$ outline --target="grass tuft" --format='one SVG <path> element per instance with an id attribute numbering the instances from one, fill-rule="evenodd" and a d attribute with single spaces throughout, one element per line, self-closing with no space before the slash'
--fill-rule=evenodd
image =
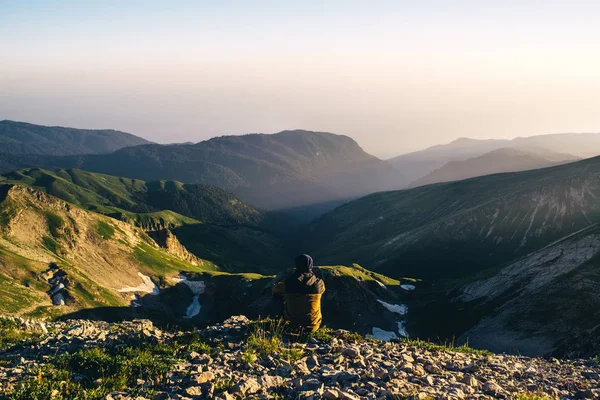
<path id="1" fill-rule="evenodd" d="M 492 354 L 490 351 L 481 349 L 475 349 L 468 346 L 468 343 L 461 346 L 454 346 L 454 343 L 437 344 L 419 339 L 414 339 L 404 338 L 400 341 L 406 344 L 424 349 L 430 351 L 434 352 L 439 351 L 446 351 L 450 352 L 470 354 L 474 355 L 487 356 Z"/>

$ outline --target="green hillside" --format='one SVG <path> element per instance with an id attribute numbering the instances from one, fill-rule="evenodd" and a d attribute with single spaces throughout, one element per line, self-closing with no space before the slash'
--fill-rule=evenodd
<path id="1" fill-rule="evenodd" d="M 226 225 L 230 224 L 255 226 L 260 223 L 263 218 L 261 211 L 240 201 L 236 197 L 225 191 L 211 186 L 192 184 L 185 184 L 175 181 L 159 181 L 151 182 L 92 173 L 74 169 L 51 171 L 40 169 L 26 169 L 5 174 L 1 178 L 7 182 L 28 185 L 69 202 L 100 213 L 117 216 L 121 213 L 123 218 L 136 221 L 137 216 L 131 213 L 151 215 L 158 219 L 163 218 L 176 224 L 191 223 L 191 220 L 172 215 L 158 214 L 164 210 L 183 215 L 203 223 Z"/>
<path id="2" fill-rule="evenodd" d="M 268 228 L 285 226 L 284 217 L 272 216 L 244 203 L 226 191 L 210 186 L 169 181 L 148 182 L 99 174 L 78 170 L 64 170 L 50 171 L 39 169 L 26 169 L 5 174 L 0 182 L 29 186 L 81 207 L 139 227 L 153 236 L 164 230 L 170 230 L 187 251 L 202 259 L 209 260 L 223 270 L 233 272 L 278 273 L 293 256 L 287 243 L 280 235 L 272 233 Z"/>
<path id="3" fill-rule="evenodd" d="M 313 223 L 308 230 L 309 246 L 316 255 L 328 261 L 355 262 L 392 276 L 417 276 L 425 278 L 459 277 L 499 267 L 508 262 L 599 221 L 600 213 L 600 157 L 570 164 L 539 170 L 493 175 L 456 182 L 432 185 L 409 190 L 373 194 L 342 206 Z"/>

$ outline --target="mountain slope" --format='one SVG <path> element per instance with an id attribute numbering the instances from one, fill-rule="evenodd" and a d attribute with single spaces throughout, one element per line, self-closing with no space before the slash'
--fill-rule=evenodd
<path id="1" fill-rule="evenodd" d="M 481 140 L 477 139 L 461 138 L 447 144 L 434 146 L 426 149 L 392 158 L 387 161 L 398 170 L 404 172 L 407 178 L 404 182 L 406 185 L 421 178 L 452 161 L 464 161 L 471 158 L 478 157 L 495 150 L 507 148 L 539 154 L 564 154 L 571 155 L 575 158 L 586 158 L 600 155 L 600 133 L 566 133 L 564 134 L 552 134 L 527 137 L 521 137 L 510 140 L 500 139 Z M 480 176 L 484 174 L 476 174 Z"/>
<path id="2" fill-rule="evenodd" d="M 167 244 L 166 238 L 171 236 L 187 251 L 202 259 L 209 260 L 224 271 L 274 273 L 279 272 L 293 255 L 279 230 L 284 226 L 291 232 L 296 222 L 279 216 L 272 216 L 244 203 L 226 191 L 210 186 L 167 181 L 148 182 L 76 170 L 65 170 L 49 171 L 37 169 L 28 169 L 5 174 L 0 182 L 23 185 L 37 189 L 89 210 L 100 213 L 141 228 L 155 239 L 160 238 L 161 245 Z"/>
<path id="3" fill-rule="evenodd" d="M 402 191 L 377 193 L 346 204 L 327 214 L 314 223 L 309 230 L 316 253 L 327 259 L 339 257 L 345 262 L 353 260 L 369 267 L 397 276 L 404 274 L 419 276 L 443 274 L 447 276 L 462 276 L 465 272 L 481 270 L 482 266 L 490 267 L 537 249 L 596 222 L 600 216 L 600 157 L 579 162 L 538 170 L 492 175 L 455 182 L 438 184 Z"/>
<path id="4" fill-rule="evenodd" d="M 352 198 L 379 190 L 393 187 L 398 175 L 389 164 L 366 153 L 349 137 L 328 133 L 304 131 L 286 131 L 271 135 L 257 134 L 219 137 L 192 145 L 147 145 L 126 148 L 110 154 L 67 157 L 32 156 L 22 157 L 6 155 L 1 158 L 4 170 L 19 167 L 76 168 L 118 176 L 147 180 L 171 180 L 212 185 L 231 191 L 245 201 L 269 209 L 280 209 Z"/>
<path id="5" fill-rule="evenodd" d="M 173 181 L 160 181 L 150 182 L 87 172 L 75 169 L 51 171 L 39 169 L 24 169 L 2 175 L 2 181 L 28 185 L 69 202 L 94 211 L 117 217 L 120 212 L 126 217 L 131 213 L 151 213 L 167 210 L 192 218 L 202 223 L 222 225 L 242 225 L 257 226 L 264 218 L 264 213 L 257 209 L 242 202 L 234 196 L 221 189 L 205 185 L 189 184 Z"/>
<path id="6" fill-rule="evenodd" d="M 250 273 L 231 274 L 211 262 L 190 255 L 173 236 L 160 237 L 148 234 L 138 227 L 83 209 L 30 187 L 12 184 L 0 184 L 0 313 L 32 317 L 53 317 L 57 316 L 114 319 L 148 316 L 162 322 L 184 323 L 191 320 L 196 323 L 222 320 L 241 310 L 256 316 L 280 312 L 281 303 L 275 303 L 269 291 L 273 276 Z M 374 326 L 396 331 L 398 316 L 381 305 L 379 300 L 396 303 L 404 294 L 399 282 L 356 266 L 348 267 L 319 268 L 329 288 L 323 302 L 329 305 L 325 315 L 332 325 L 347 328 L 354 327 L 368 334 Z M 350 307 L 358 295 L 364 300 Z M 357 322 L 357 317 L 365 313 L 370 315 Z M 336 311 L 340 304 L 345 304 L 343 312 Z M 261 257 L 274 257 L 267 250 Z"/>
<path id="7" fill-rule="evenodd" d="M 600 319 L 600 315 L 590 310 L 600 302 L 600 275 L 595 274 L 600 247 L 596 225 L 600 220 L 600 157 L 540 170 L 492 175 L 455 182 L 432 185 L 409 190 L 374 194 L 339 207 L 311 225 L 308 232 L 310 251 L 323 262 L 358 263 L 368 268 L 392 277 L 412 276 L 423 279 L 421 289 L 409 305 L 413 311 L 407 327 L 420 336 L 433 338 L 468 337 L 471 344 L 496 350 L 540 354 L 553 351 L 577 334 L 581 343 L 589 343 L 588 349 L 600 350 L 591 336 Z"/>
<path id="8" fill-rule="evenodd" d="M 170 276 L 176 276 L 182 271 L 197 272 L 216 269 L 211 263 L 200 260 L 196 263 L 183 261 L 162 250 L 140 229 L 104 216 L 86 211 L 42 192 L 23 186 L 2 184 L 0 188 L 2 198 L 0 204 L 0 250 L 2 261 L 0 265 L 0 279 L 3 285 L 0 295 L 0 308 L 3 313 L 38 315 L 50 315 L 94 307 L 127 306 L 133 293 L 152 292 L 159 282 L 169 282 Z M 52 303 L 66 305 L 57 308 Z"/>
<path id="9" fill-rule="evenodd" d="M 0 122 L 0 153 L 21 154 L 64 155 L 109 153 L 126 147 L 152 143 L 144 139 L 124 132 L 112 130 L 93 130 L 43 126 L 20 122 L 4 120 Z"/>
<path id="10" fill-rule="evenodd" d="M 412 183 L 411 187 L 423 186 L 429 184 L 467 179 L 473 177 L 505 172 L 514 172 L 541 168 L 563 164 L 568 162 L 577 161 L 576 157 L 565 154 L 526 151 L 510 148 L 500 148 L 480 156 L 461 161 L 451 161 L 440 168 L 433 171 Z"/>

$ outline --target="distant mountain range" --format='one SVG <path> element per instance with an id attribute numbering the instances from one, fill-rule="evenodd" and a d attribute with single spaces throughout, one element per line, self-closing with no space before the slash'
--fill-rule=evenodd
<path id="1" fill-rule="evenodd" d="M 526 151 L 514 148 L 501 148 L 476 157 L 461 161 L 451 161 L 443 166 L 431 172 L 425 176 L 413 182 L 410 186 L 415 187 L 429 184 L 461 180 L 479 176 L 505 172 L 514 172 L 542 168 L 577 161 L 577 157 L 566 154 L 555 153 L 543 150 L 533 151 L 534 150 Z"/>
<path id="2" fill-rule="evenodd" d="M 497 139 L 483 140 L 464 138 L 458 139 L 448 144 L 434 146 L 423 150 L 399 156 L 388 160 L 402 175 L 404 187 L 442 181 L 444 173 L 437 173 L 432 177 L 425 177 L 449 163 L 455 161 L 464 161 L 482 156 L 487 153 L 501 149 L 511 149 L 533 154 L 537 157 L 547 158 L 550 163 L 545 164 L 541 159 L 537 163 L 532 160 L 514 161 L 517 165 L 522 161 L 524 166 L 510 169 L 507 158 L 502 156 L 498 159 L 492 156 L 488 160 L 490 164 L 480 171 L 474 170 L 470 172 L 469 177 L 485 175 L 485 174 L 523 170 L 526 165 L 530 165 L 534 168 L 551 165 L 552 162 L 570 161 L 579 158 L 586 158 L 600 155 L 600 133 L 566 133 L 564 134 L 552 134 L 518 138 L 511 140 L 501 140 Z M 480 168 L 483 160 L 471 163 Z M 460 165 L 452 165 L 450 169 L 460 169 Z M 448 174 L 452 176 L 457 172 L 453 172 Z M 456 178 L 462 178 L 459 173 Z"/>
<path id="3" fill-rule="evenodd" d="M 152 143 L 146 140 L 128 133 L 112 130 L 94 130 L 44 126 L 15 121 L 3 120 L 0 124 L 0 153 L 17 154 L 61 155 L 96 154 L 110 153 L 125 147 Z"/>
<path id="4" fill-rule="evenodd" d="M 91 154 L 75 156 L 61 156 L 5 154 L 0 155 L 0 170 L 8 171 L 17 168 L 40 167 L 53 169 L 58 168 L 76 168 L 118 176 L 147 180 L 175 180 L 187 183 L 201 183 L 220 187 L 234 193 L 247 202 L 268 209 L 281 209 L 355 198 L 372 192 L 397 187 L 394 183 L 400 174 L 386 162 L 364 152 L 353 139 L 346 136 L 320 132 L 300 131 L 285 131 L 273 135 L 257 134 L 219 137 L 195 144 L 171 145 L 150 144 L 124 148 L 109 154 Z"/>

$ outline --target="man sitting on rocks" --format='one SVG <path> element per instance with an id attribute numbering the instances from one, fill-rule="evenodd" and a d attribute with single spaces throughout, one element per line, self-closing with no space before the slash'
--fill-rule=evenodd
<path id="1" fill-rule="evenodd" d="M 293 273 L 279 282 L 273 285 L 272 290 L 273 294 L 284 296 L 284 317 L 289 323 L 292 329 L 303 332 L 313 332 L 319 329 L 322 322 L 321 303 L 321 298 L 325 290 L 324 282 L 313 273 L 313 260 L 309 255 L 303 254 L 295 258 L 296 267 Z"/>

